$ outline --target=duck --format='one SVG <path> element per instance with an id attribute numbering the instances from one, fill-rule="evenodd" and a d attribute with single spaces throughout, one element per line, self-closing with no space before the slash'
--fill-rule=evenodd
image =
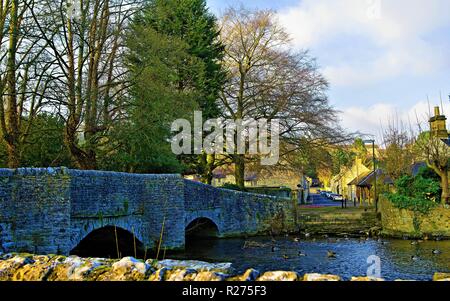
<path id="1" fill-rule="evenodd" d="M 419 257 L 414 255 L 412 257 L 411 255 L 411 260 L 416 261 L 420 258 Z"/>
<path id="2" fill-rule="evenodd" d="M 329 235 L 325 234 L 324 233 L 323 238 L 328 238 L 328 236 Z"/>
<path id="3" fill-rule="evenodd" d="M 385 245 L 389 243 L 386 241 L 381 240 L 383 239 L 378 239 L 378 242 L 382 244 L 383 245 Z"/>
<path id="4" fill-rule="evenodd" d="M 419 243 L 417 241 L 413 241 L 412 240 L 411 245 L 417 245 Z"/>
<path id="5" fill-rule="evenodd" d="M 292 240 L 295 242 L 299 242 L 301 240 L 297 237 L 296 237 Z"/>
<path id="6" fill-rule="evenodd" d="M 298 256 L 303 256 L 301 257 L 308 256 L 306 254 L 301 251 L 299 251 L 298 254 Z"/>
<path id="7" fill-rule="evenodd" d="M 433 254 L 437 255 L 443 253 L 441 251 L 437 249 L 433 249 L 432 252 Z"/>
<path id="8" fill-rule="evenodd" d="M 312 235 L 310 233 L 306 233 L 304 234 L 306 238 L 308 238 Z"/>
<path id="9" fill-rule="evenodd" d="M 328 250 L 327 253 L 327 257 L 330 258 L 335 258 L 336 257 L 336 253 L 332 251 Z"/>
<path id="10" fill-rule="evenodd" d="M 271 250 L 273 251 L 271 252 L 275 252 L 280 250 L 280 248 L 275 246 L 272 246 Z"/>

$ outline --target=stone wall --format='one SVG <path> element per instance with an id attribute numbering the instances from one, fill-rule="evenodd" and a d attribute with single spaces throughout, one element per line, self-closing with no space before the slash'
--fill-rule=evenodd
<path id="1" fill-rule="evenodd" d="M 323 208 L 302 208 L 298 210 L 298 221 L 300 230 L 316 235 L 321 234 L 342 235 L 346 234 L 357 235 L 365 234 L 376 235 L 380 229 L 380 223 L 374 210 L 365 210 L 362 208 L 350 208 L 342 209 L 339 207 L 328 207 Z"/>
<path id="2" fill-rule="evenodd" d="M 445 208 L 441 206 L 435 208 L 427 214 L 416 212 L 409 210 L 396 208 L 390 201 L 383 197 L 380 197 L 380 208 L 383 232 L 385 235 L 397 237 L 405 236 L 416 237 L 421 237 L 425 235 L 440 236 L 450 238 L 450 208 Z"/>
<path id="3" fill-rule="evenodd" d="M 22 168 L 14 170 L 0 168 L 0 252 L 30 252 L 40 254 L 68 254 L 84 238 L 93 231 L 108 226 L 116 226 L 133 233 L 146 247 L 153 248 L 158 244 L 162 232 L 162 248 L 171 250 L 185 248 L 185 227 L 196 218 L 208 218 L 218 226 L 220 236 L 250 235 L 269 230 L 275 225 L 285 230 L 293 230 L 295 226 L 292 200 L 221 189 L 183 179 L 180 175 L 148 175 L 98 171 L 84 171 L 61 168 Z"/>
<path id="4" fill-rule="evenodd" d="M 184 190 L 185 196 L 185 224 L 187 225 L 197 218 L 204 217 L 211 219 L 218 227 L 220 237 L 226 237 L 258 234 L 262 232 L 270 231 L 273 223 L 280 223 L 279 227 L 286 231 L 291 231 L 295 230 L 294 212 L 294 202 L 289 199 L 270 196 L 216 188 L 211 186 L 196 182 L 185 180 L 185 186 Z"/>
<path id="5" fill-rule="evenodd" d="M 0 183 L 0 219 L 1 227 L 0 238 L 1 248 L 5 251 L 11 250 L 22 251 L 32 251 L 38 253 L 63 253 L 67 250 L 68 244 L 67 237 L 70 233 L 70 178 L 64 169 L 19 169 L 15 170 L 0 170 Z"/>

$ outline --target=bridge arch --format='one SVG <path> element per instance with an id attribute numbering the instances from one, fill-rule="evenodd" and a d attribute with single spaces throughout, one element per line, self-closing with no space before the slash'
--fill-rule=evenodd
<path id="1" fill-rule="evenodd" d="M 186 224 L 185 231 L 185 236 L 187 241 L 190 238 L 196 238 L 200 237 L 207 238 L 220 237 L 220 230 L 218 224 L 212 219 L 208 217 L 197 217 L 192 219 L 189 223 Z"/>
<path id="2" fill-rule="evenodd" d="M 146 244 L 139 230 L 139 227 L 136 228 L 125 223 L 106 223 L 106 224 L 95 222 L 91 223 L 85 224 L 75 236 L 71 243 L 70 254 L 85 257 L 94 257 L 117 258 L 117 247 L 119 252 L 119 257 L 130 256 L 135 256 L 135 244 L 136 246 L 137 258 L 144 253 L 146 248 L 153 247 Z"/>

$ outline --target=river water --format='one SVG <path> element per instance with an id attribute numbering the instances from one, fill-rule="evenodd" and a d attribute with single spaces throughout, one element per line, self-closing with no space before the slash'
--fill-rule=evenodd
<path id="1" fill-rule="evenodd" d="M 342 238 L 310 238 L 297 241 L 293 237 L 259 237 L 247 239 L 200 239 L 189 241 L 186 246 L 186 251 L 169 257 L 172 258 L 201 260 L 211 262 L 231 262 L 237 272 L 243 272 L 248 268 L 253 268 L 262 272 L 272 270 L 292 270 L 301 274 L 308 273 L 336 274 L 348 280 L 353 276 L 366 276 L 368 267 L 374 262 L 367 263 L 368 258 L 373 255 L 380 257 L 381 277 L 387 280 L 403 279 L 408 280 L 431 280 L 434 272 L 450 272 L 450 241 L 433 241 L 413 242 L 409 240 Z M 328 257 L 328 250 L 336 253 L 336 258 Z M 433 250 L 439 250 L 441 254 L 433 254 Z M 248 244 L 252 247 L 243 247 Z"/>

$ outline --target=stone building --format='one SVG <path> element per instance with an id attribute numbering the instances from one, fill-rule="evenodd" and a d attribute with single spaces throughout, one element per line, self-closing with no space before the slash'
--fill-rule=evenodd
<path id="1" fill-rule="evenodd" d="M 362 159 L 357 157 L 354 161 L 351 167 L 342 168 L 340 173 L 333 177 L 330 184 L 331 192 L 343 195 L 347 200 L 353 200 L 358 197 L 356 187 L 357 181 L 354 179 L 358 179 L 365 175 L 369 174 L 372 171 L 362 163 Z"/>

